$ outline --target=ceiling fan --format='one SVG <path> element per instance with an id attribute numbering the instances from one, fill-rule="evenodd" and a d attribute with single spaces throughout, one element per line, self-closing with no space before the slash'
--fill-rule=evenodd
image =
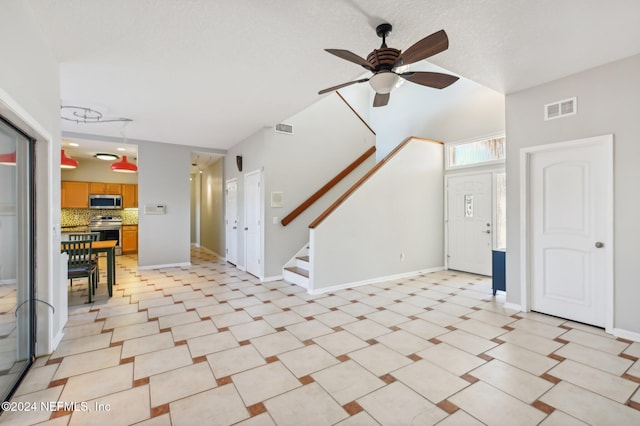
<path id="1" fill-rule="evenodd" d="M 320 91 L 319 95 L 357 83 L 369 82 L 376 93 L 373 104 L 374 108 L 387 105 L 392 90 L 400 77 L 413 83 L 439 89 L 444 89 L 460 78 L 452 75 L 434 72 L 396 72 L 398 67 L 414 63 L 440 53 L 448 48 L 448 38 L 444 30 L 437 31 L 417 42 L 403 52 L 394 48 L 389 48 L 386 44 L 386 38 L 392 30 L 392 24 L 384 23 L 376 27 L 376 34 L 382 38 L 382 44 L 380 48 L 372 51 L 365 59 L 347 50 L 337 49 L 324 49 L 328 52 L 341 58 L 359 65 L 374 73 L 371 77 L 361 79 L 340 84 Z"/>

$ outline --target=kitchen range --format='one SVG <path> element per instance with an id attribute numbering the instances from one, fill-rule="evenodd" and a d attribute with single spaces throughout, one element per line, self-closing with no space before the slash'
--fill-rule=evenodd
<path id="1" fill-rule="evenodd" d="M 99 240 L 116 240 L 117 242 L 115 250 L 116 255 L 122 255 L 122 249 L 121 245 L 122 241 L 122 218 L 118 216 L 97 215 L 92 217 L 88 226 L 90 232 L 96 232 L 100 234 Z"/>

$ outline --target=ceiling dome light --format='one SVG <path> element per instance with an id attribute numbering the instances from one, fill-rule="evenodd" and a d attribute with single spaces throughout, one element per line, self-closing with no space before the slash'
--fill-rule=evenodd
<path id="1" fill-rule="evenodd" d="M 66 169 L 75 169 L 78 165 L 78 161 L 66 156 L 63 148 L 61 151 L 61 168 Z"/>
<path id="2" fill-rule="evenodd" d="M 119 159 L 119 156 L 114 154 L 106 153 L 98 153 L 93 156 L 101 160 L 109 161 L 113 161 Z"/>
<path id="3" fill-rule="evenodd" d="M 136 165 L 131 163 L 127 161 L 127 156 L 123 156 L 121 161 L 114 162 L 111 166 L 111 170 L 115 172 L 130 173 L 137 173 L 138 169 Z"/>
<path id="4" fill-rule="evenodd" d="M 15 166 L 16 164 L 16 153 L 15 151 L 13 152 L 4 154 L 0 154 L 0 165 L 6 165 Z"/>
<path id="5" fill-rule="evenodd" d="M 376 74 L 369 79 L 369 83 L 376 93 L 381 94 L 388 94 L 394 87 L 399 79 L 398 75 L 392 72 L 386 71 L 381 71 Z"/>

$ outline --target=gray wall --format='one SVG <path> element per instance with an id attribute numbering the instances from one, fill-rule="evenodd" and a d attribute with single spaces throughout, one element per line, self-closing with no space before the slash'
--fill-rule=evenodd
<path id="1" fill-rule="evenodd" d="M 638 190 L 637 186 L 640 181 L 640 115 L 640 55 L 638 55 L 520 92 L 510 94 L 506 97 L 507 139 L 507 266 L 507 298 L 509 302 L 520 304 L 520 148 L 614 133 L 614 242 L 614 328 L 640 333 L 640 320 L 637 311 L 637 304 L 640 299 L 640 289 L 637 270 L 640 234 Z M 543 106 L 549 103 L 577 96 L 577 115 L 548 121 L 543 121 Z"/>
<path id="2" fill-rule="evenodd" d="M 223 209 L 224 207 L 223 159 L 219 159 L 204 170 L 201 175 L 200 202 L 200 245 L 224 257 L 225 249 L 225 234 Z"/>
<path id="3" fill-rule="evenodd" d="M 311 232 L 310 259 L 312 263 L 311 289 L 314 293 L 350 284 L 366 282 L 370 280 L 416 274 L 420 271 L 444 268 L 443 231 L 444 224 L 443 169 L 443 144 L 413 138 L 373 174 L 334 211 Z"/>
<path id="4" fill-rule="evenodd" d="M 112 172 L 111 167 L 112 161 L 105 161 L 97 159 L 91 159 L 85 158 L 77 159 L 79 162 L 77 169 L 65 169 L 61 171 L 61 180 L 66 181 L 106 182 L 115 183 L 130 183 L 134 184 L 138 182 L 138 175 L 134 173 L 126 173 Z M 133 159 L 128 159 L 128 161 L 133 162 Z"/>
<path id="5" fill-rule="evenodd" d="M 140 143 L 138 152 L 139 158 L 138 164 L 139 236 L 138 262 L 140 267 L 148 267 L 160 265 L 185 264 L 190 262 L 190 189 L 189 180 L 191 147 L 157 143 Z M 164 204 L 168 207 L 165 215 L 152 215 L 144 213 L 144 205 Z"/>

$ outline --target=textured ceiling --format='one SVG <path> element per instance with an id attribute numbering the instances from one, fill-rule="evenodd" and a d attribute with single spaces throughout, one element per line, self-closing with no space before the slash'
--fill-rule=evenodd
<path id="1" fill-rule="evenodd" d="M 388 20 L 395 27 L 387 41 L 389 46 L 404 49 L 428 34 L 444 28 L 449 35 L 450 49 L 430 59 L 433 63 L 505 94 L 520 90 L 640 52 L 640 0 L 416 0 L 182 0 L 28 0 L 61 65 L 61 104 L 95 108 L 108 117 L 128 117 L 134 121 L 126 127 L 127 138 L 226 149 L 265 126 L 271 126 L 298 112 L 318 99 L 317 90 L 358 77 L 363 69 L 322 51 L 326 48 L 343 48 L 364 56 L 381 44 L 373 28 Z M 64 131 L 120 137 L 123 129 L 117 124 L 77 124 L 63 121 Z"/>

